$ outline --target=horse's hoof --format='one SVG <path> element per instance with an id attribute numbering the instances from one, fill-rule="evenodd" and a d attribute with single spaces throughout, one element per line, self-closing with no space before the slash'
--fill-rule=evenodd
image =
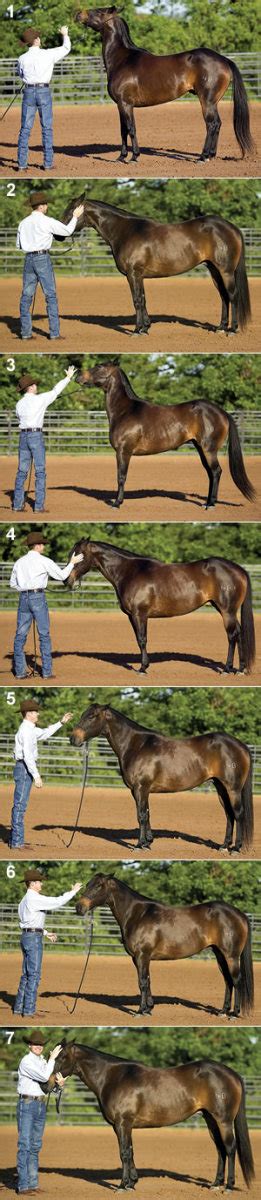
<path id="1" fill-rule="evenodd" d="M 122 162 L 126 162 L 128 157 L 128 156 L 127 152 L 126 155 L 123 155 L 121 154 L 118 156 L 116 161 Z"/>

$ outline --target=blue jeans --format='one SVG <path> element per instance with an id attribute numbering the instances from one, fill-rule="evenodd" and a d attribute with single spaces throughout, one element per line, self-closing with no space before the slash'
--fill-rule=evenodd
<path id="1" fill-rule="evenodd" d="M 32 591 L 20 592 L 18 607 L 16 634 L 14 644 L 14 667 L 15 675 L 21 677 L 25 676 L 26 672 L 26 661 L 23 648 L 33 620 L 35 621 L 39 637 L 42 662 L 42 671 L 43 677 L 49 677 L 52 673 L 52 653 L 50 633 L 49 613 L 45 593 L 44 591 L 36 593 Z"/>
<path id="2" fill-rule="evenodd" d="M 38 1158 L 41 1147 L 46 1118 L 46 1104 L 43 1100 L 33 1099 L 25 1100 L 19 1097 L 17 1108 L 18 1140 L 17 1166 L 18 1174 L 18 1191 L 25 1189 L 34 1188 L 38 1186 Z"/>
<path id="3" fill-rule="evenodd" d="M 35 1012 L 37 993 L 40 980 L 43 951 L 43 934 L 39 933 L 23 931 L 20 943 L 23 954 L 22 972 L 14 1006 L 14 1014 L 31 1015 Z"/>
<path id="4" fill-rule="evenodd" d="M 46 298 L 46 304 L 49 323 L 50 337 L 55 338 L 59 336 L 59 316 L 54 272 L 52 262 L 49 253 L 40 253 L 28 252 L 25 256 L 23 275 L 23 286 L 20 304 L 21 332 L 22 338 L 30 337 L 32 332 L 32 320 L 30 311 L 38 283 L 39 282 Z"/>
<path id="5" fill-rule="evenodd" d="M 31 433 L 23 429 L 20 433 L 19 446 L 19 458 L 18 469 L 16 477 L 13 504 L 14 510 L 19 510 L 23 507 L 24 499 L 24 485 L 33 459 L 35 470 L 35 511 L 39 510 L 43 510 L 45 501 L 45 488 L 46 482 L 45 459 L 45 449 L 44 436 L 41 430 Z"/>
<path id="6" fill-rule="evenodd" d="M 11 827 L 10 846 L 13 847 L 23 846 L 24 842 L 24 816 L 27 806 L 33 781 L 33 778 L 27 769 L 26 765 L 22 760 L 16 762 L 14 770 L 14 777 L 15 785 L 13 805 L 11 820 Z"/>
<path id="7" fill-rule="evenodd" d="M 29 87 L 25 86 L 23 96 L 21 116 L 21 125 L 18 143 L 18 166 L 23 169 L 27 167 L 28 150 L 28 146 L 30 134 L 34 121 L 37 110 L 40 117 L 44 155 L 44 166 L 48 168 L 52 167 L 53 155 L 53 136 L 52 113 L 52 100 L 51 91 L 46 87 L 39 87 L 35 86 Z"/>

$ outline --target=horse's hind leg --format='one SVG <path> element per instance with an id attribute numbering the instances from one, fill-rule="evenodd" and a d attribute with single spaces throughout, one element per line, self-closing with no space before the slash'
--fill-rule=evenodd
<path id="1" fill-rule="evenodd" d="M 217 501 L 219 484 L 222 471 L 217 457 L 216 450 L 204 447 L 195 442 L 201 461 L 208 475 L 209 481 L 209 486 L 208 495 L 206 503 L 206 509 L 215 505 Z"/>
<path id="2" fill-rule="evenodd" d="M 225 284 L 221 275 L 215 264 L 208 260 L 207 259 L 206 265 L 211 275 L 214 285 L 217 289 L 221 298 L 222 303 L 221 316 L 221 320 L 219 326 L 217 326 L 217 333 L 227 333 L 229 320 L 229 299 L 227 290 Z"/>
<path id="3" fill-rule="evenodd" d="M 215 101 L 210 99 L 210 97 L 203 97 L 199 95 L 199 99 L 201 104 L 202 112 L 205 122 L 207 131 L 205 141 L 202 152 L 200 156 L 200 161 L 205 161 L 216 156 L 218 140 L 221 125 L 221 121 Z"/>
<path id="4" fill-rule="evenodd" d="M 228 1167 L 227 1190 L 231 1190 L 234 1188 L 235 1180 L 235 1165 L 236 1143 L 233 1126 L 232 1122 L 229 1121 L 225 1122 L 218 1121 L 218 1126 L 228 1159 Z"/>
<path id="5" fill-rule="evenodd" d="M 236 281 L 235 276 L 233 270 L 231 273 L 222 271 L 222 279 L 225 287 L 227 291 L 232 310 L 231 327 L 229 331 L 230 334 L 236 334 L 239 328 L 238 321 L 238 294 Z"/>
<path id="6" fill-rule="evenodd" d="M 210 1187 L 216 1189 L 223 1186 L 225 1178 L 226 1158 L 226 1151 L 215 1120 L 207 1110 L 203 1110 L 203 1115 L 205 1120 L 211 1137 L 214 1141 L 218 1152 L 218 1158 L 216 1176 L 214 1182 Z"/>
<path id="7" fill-rule="evenodd" d="M 240 625 L 235 614 L 219 609 L 221 614 L 227 635 L 228 641 L 228 651 L 227 658 L 224 669 L 225 673 L 233 673 L 234 667 L 234 658 L 236 645 L 240 643 Z"/>

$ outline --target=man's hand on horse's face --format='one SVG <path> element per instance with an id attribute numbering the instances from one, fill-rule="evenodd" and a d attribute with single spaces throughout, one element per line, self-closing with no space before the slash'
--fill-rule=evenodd
<path id="1" fill-rule="evenodd" d="M 75 208 L 72 215 L 78 219 L 84 212 L 84 204 L 81 204 L 76 207 Z"/>
<path id="2" fill-rule="evenodd" d="M 60 1086 L 58 1087 L 63 1088 L 64 1084 L 65 1084 L 66 1080 L 61 1073 L 62 1072 L 57 1072 L 55 1076 L 55 1082 Z"/>

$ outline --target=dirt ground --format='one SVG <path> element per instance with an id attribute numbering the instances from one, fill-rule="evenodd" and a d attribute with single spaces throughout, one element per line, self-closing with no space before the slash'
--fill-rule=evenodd
<path id="1" fill-rule="evenodd" d="M 201 520 L 209 523 L 209 512 L 205 507 L 208 485 L 208 479 L 197 455 L 172 456 L 154 455 L 140 459 L 132 458 L 129 470 L 124 503 L 120 510 L 120 521 L 137 521 Z M 71 520 L 91 521 L 106 520 L 111 522 L 119 520 L 119 510 L 112 507 L 112 502 L 115 495 L 116 471 L 116 460 L 114 455 L 86 455 L 68 456 L 49 455 L 47 459 L 47 484 L 46 507 L 49 522 L 67 519 L 69 510 Z M 222 475 L 218 503 L 211 512 L 211 521 L 261 521 L 261 495 L 260 491 L 261 461 L 260 456 L 244 456 L 246 471 L 258 494 L 255 502 L 250 504 L 241 494 L 232 481 L 227 458 L 221 457 Z M 13 487 L 17 468 L 17 456 L 0 456 L 1 489 L 0 494 L 0 519 L 5 520 L 11 519 Z M 21 513 L 12 513 L 12 523 L 34 517 L 34 478 L 25 511 Z"/>
<path id="2" fill-rule="evenodd" d="M 175 685 L 256 686 L 261 684 L 261 614 L 255 614 L 257 650 L 255 664 L 250 674 L 224 674 L 224 663 L 227 653 L 227 640 L 221 617 L 213 612 L 204 614 L 199 611 L 174 619 L 151 620 L 149 624 L 148 647 L 150 666 L 147 673 L 140 673 L 140 654 L 128 618 L 121 612 L 82 612 L 68 611 L 50 611 L 51 636 L 53 649 L 53 670 L 57 685 L 112 686 L 135 685 L 144 686 Z M 16 624 L 16 611 L 0 612 L 0 685 L 13 684 L 12 655 Z M 27 662 L 32 666 L 33 635 L 31 630 L 26 644 Z M 48 680 L 42 680 L 39 672 L 38 681 L 48 686 Z M 28 685 L 28 680 L 21 680 L 21 686 Z"/>
<path id="3" fill-rule="evenodd" d="M 148 636 L 147 647 L 151 662 L 147 672 L 140 672 L 140 655 L 129 620 L 123 612 L 50 612 L 50 633 L 53 646 L 53 669 L 57 687 L 61 684 L 83 684 L 87 689 L 92 685 L 120 687 L 124 685 L 154 686 L 213 684 L 222 688 L 249 686 L 253 688 L 261 683 L 261 613 L 255 613 L 256 649 L 256 660 L 251 674 L 226 674 L 224 670 L 227 642 L 223 623 L 218 613 L 198 612 L 188 614 L 175 620 L 166 618 L 148 621 Z M 12 653 L 17 620 L 16 611 L 0 612 L 0 685 L 13 684 Z M 26 647 L 26 658 L 31 667 L 33 645 L 31 628 Z M 42 679 L 39 666 L 37 681 L 48 687 L 48 679 Z M 18 683 L 28 686 L 28 678 Z"/>
<path id="4" fill-rule="evenodd" d="M 207 1131 L 176 1127 L 150 1130 L 134 1130 L 133 1139 L 135 1161 L 139 1172 L 139 1181 L 135 1188 L 136 1200 L 191 1200 L 203 1200 L 216 1172 L 216 1149 Z M 76 1200 L 107 1200 L 109 1192 L 120 1184 L 119 1150 L 115 1134 L 111 1128 L 67 1127 L 46 1127 L 40 1159 L 40 1185 L 43 1192 L 52 1200 L 65 1200 L 72 1197 Z M 7 1197 L 14 1191 L 15 1183 L 14 1165 L 16 1157 L 17 1133 L 15 1125 L 3 1125 L 0 1129 L 2 1135 L 1 1162 L 2 1195 Z M 251 1130 L 251 1141 L 255 1163 L 256 1177 L 249 1194 L 236 1158 L 236 1185 L 235 1196 L 246 1197 L 251 1195 L 251 1200 L 260 1200 L 261 1172 L 261 1134 L 259 1130 Z"/>
<path id="5" fill-rule="evenodd" d="M 139 997 L 135 967 L 128 956 L 95 956 L 91 954 L 83 987 L 73 1018 L 75 1026 L 97 1025 L 118 1026 L 135 1021 L 135 1029 L 140 1026 L 192 1026 L 219 1026 L 225 1027 L 229 1024 L 240 1026 L 261 1024 L 261 963 L 254 964 L 255 982 L 255 1008 L 250 1016 L 238 1019 L 221 1017 L 220 1010 L 223 1004 L 224 990 L 223 982 L 215 960 L 184 960 L 180 962 L 151 963 L 151 981 L 155 1007 L 150 1017 L 138 1015 Z M 84 952 L 80 955 L 45 953 L 37 1004 L 37 1013 L 31 1021 L 32 1026 L 41 1020 L 41 1024 L 64 1026 L 71 1024 L 70 1014 L 77 991 L 84 964 Z M 5 989 L 0 991 L 0 1026 L 23 1026 L 23 1018 L 14 1016 L 12 1010 L 21 972 L 21 953 L 1 953 L 2 978 L 5 982 Z"/>
<path id="6" fill-rule="evenodd" d="M 123 788 L 86 788 L 79 824 L 69 850 L 68 845 L 73 831 L 80 798 L 80 786 L 67 788 L 44 785 L 39 798 L 39 791 L 33 787 L 25 819 L 25 848 L 10 851 L 7 846 L 13 795 L 13 785 L 2 786 L 1 804 L 0 847 L 0 860 L 17 861 L 26 859 L 79 860 L 132 860 L 151 861 L 155 859 L 228 861 L 228 852 L 219 850 L 225 835 L 225 817 L 215 792 L 201 793 L 196 791 L 154 795 L 150 797 L 151 824 L 154 835 L 154 840 L 150 851 L 137 849 L 137 824 L 135 803 L 130 793 Z M 261 858 L 261 797 L 256 794 L 254 798 L 255 830 L 253 845 L 246 851 L 242 851 L 235 861 L 244 861 Z"/>
<path id="7" fill-rule="evenodd" d="M 205 126 L 199 102 L 180 101 L 175 105 L 171 103 L 135 112 L 141 154 L 138 162 L 133 164 L 130 153 L 126 165 L 118 161 L 120 142 L 118 108 L 113 105 L 54 106 L 54 169 L 51 177 L 134 177 L 158 176 L 204 178 L 235 177 L 258 177 L 261 173 L 261 158 L 256 149 L 253 156 L 243 159 L 233 131 L 232 105 L 229 101 L 221 102 L 219 108 L 222 125 L 216 159 L 205 163 L 200 162 L 197 157 L 201 152 L 205 136 Z M 18 137 L 20 125 L 20 110 L 14 105 L 1 126 L 0 152 L 2 163 L 0 174 L 10 178 L 15 176 Z M 29 173 L 41 180 L 43 160 L 40 125 L 37 116 L 30 140 Z M 253 101 L 250 106 L 252 136 L 258 146 L 260 127 L 260 105 Z"/>
<path id="8" fill-rule="evenodd" d="M 133 304 L 127 280 L 120 277 L 57 277 L 57 288 L 61 338 L 50 341 L 43 294 L 38 286 L 33 323 L 33 339 L 22 342 L 20 335 L 19 304 L 21 292 L 21 277 L 1 278 L 0 325 L 1 353 L 16 353 L 22 350 L 71 353 L 166 352 L 216 353 L 221 352 L 252 353 L 260 350 L 261 300 L 261 278 L 250 278 L 250 290 L 252 306 L 252 322 L 235 336 L 217 333 L 217 326 L 220 320 L 220 299 L 211 279 L 179 276 L 173 278 L 145 281 L 148 311 L 153 321 L 148 334 L 135 335 Z"/>

